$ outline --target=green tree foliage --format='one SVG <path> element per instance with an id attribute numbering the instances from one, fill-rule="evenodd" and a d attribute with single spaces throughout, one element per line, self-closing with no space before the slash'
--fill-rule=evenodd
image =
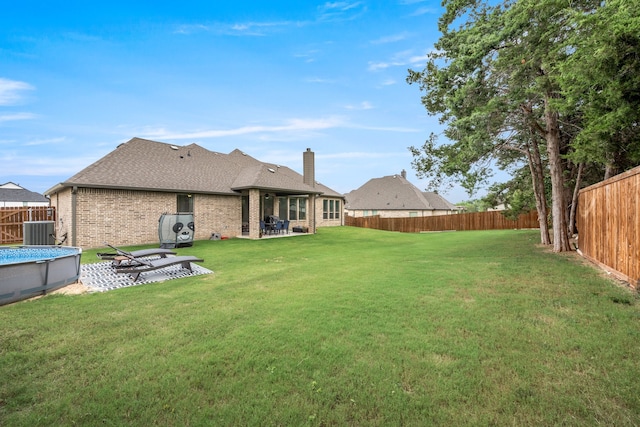
<path id="1" fill-rule="evenodd" d="M 483 0 L 444 0 L 446 11 L 438 22 L 441 35 L 423 71 L 409 70 L 408 83 L 418 83 L 423 93 L 422 102 L 429 113 L 440 117 L 448 143 L 441 144 L 432 135 L 422 148 L 410 147 L 416 170 L 436 187 L 452 179 L 460 183 L 471 193 L 479 185 L 488 183 L 494 165 L 514 172 L 514 181 L 496 191 L 516 205 L 524 207 L 531 203 L 525 200 L 533 194 L 541 221 L 541 229 L 546 218 L 546 202 L 550 199 L 555 251 L 570 250 L 568 234 L 572 228 L 568 223 L 572 186 L 580 186 L 580 176 L 594 176 L 584 165 L 606 165 L 610 170 L 623 169 L 636 162 L 640 151 L 638 117 L 640 79 L 638 55 L 638 22 L 639 0 L 506 0 L 501 3 Z M 522 164 L 528 164 L 532 191 L 522 189 Z"/>
<path id="2" fill-rule="evenodd" d="M 563 112 L 570 112 L 581 117 L 580 130 L 572 144 L 574 159 L 592 163 L 605 171 L 604 179 L 640 164 L 640 0 L 609 0 L 593 13 L 575 13 L 573 17 L 575 28 L 570 40 L 571 55 L 560 66 L 560 80 L 564 97 L 560 105 Z"/>

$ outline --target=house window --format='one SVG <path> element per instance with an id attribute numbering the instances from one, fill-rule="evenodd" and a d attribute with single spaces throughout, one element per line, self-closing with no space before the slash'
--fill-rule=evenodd
<path id="1" fill-rule="evenodd" d="M 325 199 L 323 202 L 323 219 L 340 219 L 340 201 L 336 200 L 329 200 Z"/>
<path id="2" fill-rule="evenodd" d="M 289 201 L 289 220 L 297 220 L 297 199 L 295 198 L 290 198 Z"/>
<path id="3" fill-rule="evenodd" d="M 306 220 L 306 198 L 289 198 L 289 220 Z"/>
<path id="4" fill-rule="evenodd" d="M 297 200 L 299 201 L 299 206 L 298 219 L 301 220 L 306 220 L 306 199 L 302 198 L 301 198 Z"/>
<path id="5" fill-rule="evenodd" d="M 191 194 L 177 194 L 177 212 L 182 213 L 193 213 L 193 198 Z"/>
<path id="6" fill-rule="evenodd" d="M 278 199 L 279 211 L 279 215 L 278 215 L 281 220 L 285 220 L 288 219 L 288 209 L 287 198 L 285 197 L 279 197 Z"/>

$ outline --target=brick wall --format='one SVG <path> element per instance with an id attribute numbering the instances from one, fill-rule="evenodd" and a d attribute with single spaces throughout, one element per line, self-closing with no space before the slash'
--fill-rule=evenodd
<path id="1" fill-rule="evenodd" d="M 175 213 L 177 206 L 177 194 L 160 192 L 79 188 L 76 195 L 76 224 L 74 237 L 72 222 L 72 197 L 71 188 L 52 195 L 51 203 L 59 212 L 57 228 L 58 236 L 68 232 L 67 246 L 74 244 L 84 248 L 104 247 L 104 242 L 117 246 L 159 243 L 158 230 L 158 220 L 163 213 Z M 194 240 L 208 239 L 214 231 L 230 237 L 241 235 L 241 196 L 198 195 L 194 196 L 194 220 L 196 229 Z"/>
<path id="2" fill-rule="evenodd" d="M 56 240 L 60 241 L 66 238 L 63 245 L 71 245 L 71 221 L 72 217 L 71 212 L 71 189 L 68 189 L 60 193 L 56 193 L 51 196 L 50 202 L 51 206 L 55 207 L 57 216 L 55 228 Z"/>
<path id="3" fill-rule="evenodd" d="M 209 239 L 212 233 L 219 233 L 223 236 L 234 237 L 242 235 L 242 201 L 240 195 L 236 196 L 206 195 L 197 194 L 193 196 L 194 198 L 194 220 L 196 228 L 195 239 L 198 240 Z"/>
<path id="4" fill-rule="evenodd" d="M 344 200 L 336 198 L 329 198 L 320 196 L 316 202 L 316 221 L 317 227 L 321 227 L 340 226 L 344 224 L 344 210 L 343 208 L 344 204 Z M 330 219 L 328 218 L 324 218 L 323 200 L 334 200 L 334 204 L 338 200 L 340 204 L 339 214 L 339 218 Z"/>
<path id="5" fill-rule="evenodd" d="M 175 212 L 177 202 L 175 194 L 143 191 L 96 189 L 78 188 L 76 215 L 77 244 L 83 248 L 103 247 L 105 242 L 118 246 L 153 243 L 159 242 L 158 233 L 158 220 L 161 214 L 167 212 L 171 213 Z"/>

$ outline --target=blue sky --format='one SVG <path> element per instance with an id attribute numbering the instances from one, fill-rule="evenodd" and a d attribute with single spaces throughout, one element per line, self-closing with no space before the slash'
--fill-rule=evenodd
<path id="1" fill-rule="evenodd" d="M 440 132 L 438 119 L 428 116 L 420 101 L 420 89 L 405 82 L 408 68 L 423 69 L 426 55 L 438 38 L 437 21 L 442 12 L 440 0 L 338 1 L 331 2 L 291 1 L 205 1 L 197 2 L 135 1 L 131 2 L 41 1 L 21 0 L 4 4 L 0 19 L 0 184 L 10 181 L 40 193 L 63 181 L 135 136 L 180 145 L 195 143 L 211 150 L 227 153 L 237 148 L 260 160 L 286 165 L 302 173 L 302 152 L 310 147 L 316 154 L 316 180 L 343 194 L 357 188 L 372 178 L 396 174 L 406 169 L 409 180 L 423 190 L 426 184 L 416 178 L 407 146 L 421 146 L 431 131 Z M 443 195 L 453 203 L 470 198 L 463 190 L 455 189 Z"/>

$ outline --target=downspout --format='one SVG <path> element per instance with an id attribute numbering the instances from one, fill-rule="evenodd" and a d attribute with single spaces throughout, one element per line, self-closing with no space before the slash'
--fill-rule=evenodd
<path id="1" fill-rule="evenodd" d="M 71 232 L 72 238 L 71 245 L 75 247 L 77 246 L 77 222 L 76 218 L 77 212 L 77 195 L 78 187 L 73 185 L 71 193 L 72 194 L 71 203 Z"/>

